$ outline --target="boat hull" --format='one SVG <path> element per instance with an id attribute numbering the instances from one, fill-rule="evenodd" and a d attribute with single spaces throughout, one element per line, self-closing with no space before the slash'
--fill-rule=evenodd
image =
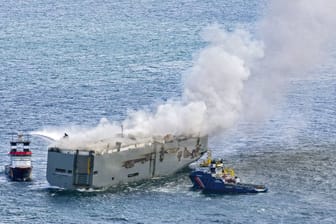
<path id="1" fill-rule="evenodd" d="M 246 184 L 240 183 L 226 183 L 220 178 L 213 177 L 211 174 L 203 171 L 193 171 L 189 176 L 193 184 L 193 188 L 196 189 L 201 189 L 203 192 L 208 193 L 232 194 L 249 193 L 258 193 L 267 192 L 267 188 L 265 186 L 261 185 Z"/>
<path id="2" fill-rule="evenodd" d="M 94 151 L 73 150 L 69 150 L 57 148 L 49 148 L 48 152 L 47 173 L 47 181 L 53 186 L 68 189 L 87 189 L 91 188 L 96 189 L 106 188 L 153 178 L 169 176 L 177 172 L 198 159 L 207 151 L 207 137 L 200 138 L 198 137 L 183 139 L 169 142 L 154 142 L 150 144 L 138 145 L 135 148 L 129 147 L 115 151 L 102 153 L 98 153 Z"/>
<path id="3" fill-rule="evenodd" d="M 15 181 L 30 181 L 31 179 L 32 167 L 11 167 L 8 165 L 6 166 L 5 167 L 5 173 L 10 180 Z"/>

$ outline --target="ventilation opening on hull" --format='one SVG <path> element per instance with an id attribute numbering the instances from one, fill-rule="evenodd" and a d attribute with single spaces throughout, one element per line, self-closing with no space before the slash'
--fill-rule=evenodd
<path id="1" fill-rule="evenodd" d="M 139 176 L 138 175 L 140 174 L 137 172 L 135 173 L 128 174 L 129 179 L 131 177 Z"/>
<path id="2" fill-rule="evenodd" d="M 55 172 L 60 173 L 65 173 L 67 171 L 65 169 L 57 168 L 56 167 Z"/>

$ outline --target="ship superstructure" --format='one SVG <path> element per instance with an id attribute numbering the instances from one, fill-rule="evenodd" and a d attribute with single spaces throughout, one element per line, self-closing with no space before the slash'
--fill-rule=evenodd
<path id="1" fill-rule="evenodd" d="M 192 162 L 198 159 L 207 151 L 208 137 L 188 136 L 176 136 L 168 135 L 163 137 L 159 137 L 137 138 L 133 136 L 117 136 L 113 138 L 90 143 L 86 143 L 81 146 L 72 144 L 71 137 L 67 136 L 49 147 L 48 151 L 47 174 L 47 179 L 50 185 L 68 189 L 91 188 L 103 188 L 158 177 L 168 176 L 182 169 Z"/>

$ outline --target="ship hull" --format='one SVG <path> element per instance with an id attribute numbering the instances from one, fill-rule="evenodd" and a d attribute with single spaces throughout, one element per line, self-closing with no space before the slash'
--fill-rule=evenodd
<path id="1" fill-rule="evenodd" d="M 155 143 L 135 148 L 129 148 L 125 150 L 116 151 L 109 153 L 97 153 L 94 151 L 69 150 L 69 151 L 57 148 L 49 148 L 48 152 L 47 173 L 47 179 L 50 185 L 68 189 L 92 188 L 95 189 L 105 188 L 138 181 L 159 177 L 163 177 L 171 175 L 182 169 L 201 157 L 207 150 L 207 137 L 199 138 L 195 137 L 166 143 Z"/>
<path id="2" fill-rule="evenodd" d="M 31 179 L 32 167 L 11 167 L 8 165 L 6 166 L 5 167 L 5 173 L 10 180 L 15 181 L 30 181 Z"/>

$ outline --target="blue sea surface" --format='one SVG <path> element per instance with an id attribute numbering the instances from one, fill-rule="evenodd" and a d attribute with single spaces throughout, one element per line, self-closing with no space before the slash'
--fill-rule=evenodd
<path id="1" fill-rule="evenodd" d="M 263 15 L 267 2 L 263 0 L 201 0 L 160 1 L 150 0 L 128 1 L 63 1 L 36 0 L 18 1 L 0 1 L 0 213 L 0 223 L 326 223 L 336 223 L 336 78 L 335 53 L 316 68 L 311 76 L 304 76 L 290 81 L 282 100 L 274 102 L 272 114 L 260 122 L 243 122 L 218 136 L 210 136 L 209 146 L 215 156 L 223 157 L 227 166 L 232 166 L 244 182 L 266 184 L 270 191 L 264 194 L 232 195 L 209 195 L 189 190 L 191 186 L 187 169 L 169 178 L 147 181 L 116 189 L 89 192 L 69 191 L 50 188 L 46 178 L 47 153 L 48 141 L 32 136 L 33 166 L 33 181 L 25 183 L 7 181 L 3 166 L 8 163 L 10 132 L 21 131 L 25 133 L 51 127 L 78 125 L 95 127 L 102 117 L 112 121 L 121 121 L 125 119 L 129 110 L 151 109 L 168 99 L 180 97 L 183 89 L 182 76 L 192 65 L 192 58 L 206 45 L 199 34 L 207 25 L 218 23 L 229 29 L 239 26 L 254 32 L 256 23 Z"/>

